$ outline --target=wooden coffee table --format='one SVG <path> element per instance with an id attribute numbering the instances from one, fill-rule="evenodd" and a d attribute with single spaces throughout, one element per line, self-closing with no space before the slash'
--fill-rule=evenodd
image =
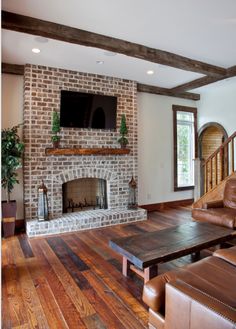
<path id="1" fill-rule="evenodd" d="M 158 274 L 158 264 L 166 262 L 192 253 L 196 253 L 203 249 L 225 242 L 235 237 L 236 231 L 208 223 L 196 222 L 189 222 L 189 223 L 158 231 L 150 232 L 123 238 L 112 239 L 109 243 L 110 247 L 119 253 L 123 256 L 123 262 L 122 271 L 124 276 L 128 275 L 129 270 L 132 270 L 144 278 L 144 282 L 146 282 Z"/>

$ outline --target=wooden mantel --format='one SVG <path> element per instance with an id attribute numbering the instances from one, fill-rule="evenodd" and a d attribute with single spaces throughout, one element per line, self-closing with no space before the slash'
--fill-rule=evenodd
<path id="1" fill-rule="evenodd" d="M 45 150 L 45 154 L 48 155 L 121 155 L 128 154 L 130 153 L 130 149 L 114 148 L 46 148 Z"/>

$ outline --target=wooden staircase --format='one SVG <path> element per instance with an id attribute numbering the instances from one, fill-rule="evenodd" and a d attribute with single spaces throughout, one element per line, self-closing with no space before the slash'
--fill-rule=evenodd
<path id="1" fill-rule="evenodd" d="M 201 171 L 202 173 L 204 192 L 203 196 L 195 202 L 192 207 L 195 208 L 201 208 L 205 202 L 217 200 L 222 199 L 223 195 L 224 187 L 227 180 L 232 177 L 236 177 L 236 159 L 235 161 L 236 156 L 235 152 L 236 142 L 236 132 L 234 132 L 220 147 L 203 162 Z"/>

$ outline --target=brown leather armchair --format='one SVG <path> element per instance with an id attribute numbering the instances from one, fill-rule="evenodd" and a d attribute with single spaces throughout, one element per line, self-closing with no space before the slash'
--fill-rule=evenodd
<path id="1" fill-rule="evenodd" d="M 236 178 L 232 178 L 227 181 L 225 186 L 223 200 L 219 200 L 205 203 L 202 208 L 196 208 L 192 210 L 192 216 L 194 220 L 206 221 L 214 224 L 231 228 L 236 229 Z"/>
<path id="2" fill-rule="evenodd" d="M 217 250 L 214 255 L 174 271 L 167 272 L 152 279 L 144 285 L 143 296 L 143 300 L 149 307 L 149 328 L 166 329 L 191 329 L 195 328 L 208 329 L 236 329 L 236 246 L 232 248 Z"/>

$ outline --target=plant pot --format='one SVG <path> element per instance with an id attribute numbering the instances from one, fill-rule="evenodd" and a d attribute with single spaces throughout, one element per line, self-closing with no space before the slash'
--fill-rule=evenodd
<path id="1" fill-rule="evenodd" d="M 6 238 L 14 235 L 15 231 L 15 225 L 16 215 L 17 205 L 15 200 L 8 202 L 6 201 L 2 201 L 2 215 L 3 229 L 4 237 Z"/>
<path id="2" fill-rule="evenodd" d="M 53 144 L 53 148 L 59 148 L 60 143 L 59 139 L 58 141 L 54 141 Z"/>
<path id="3" fill-rule="evenodd" d="M 122 149 L 126 149 L 127 144 L 123 143 L 120 143 Z"/>

